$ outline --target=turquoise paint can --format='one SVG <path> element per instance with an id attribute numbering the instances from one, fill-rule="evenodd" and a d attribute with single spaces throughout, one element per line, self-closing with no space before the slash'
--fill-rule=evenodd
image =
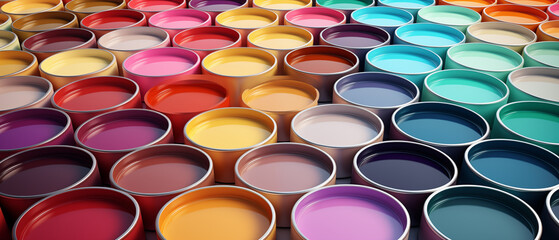
<path id="1" fill-rule="evenodd" d="M 416 22 L 421 23 L 426 22 L 438 24 L 454 27 L 464 33 L 466 33 L 467 27 L 471 25 L 476 23 L 481 22 L 481 15 L 477 12 L 471 9 L 463 7 L 447 5 L 438 5 L 436 6 L 431 6 L 420 9 L 417 14 L 417 18 Z"/>
<path id="2" fill-rule="evenodd" d="M 316 0 L 316 6 L 318 7 L 322 7 L 334 9 L 339 11 L 345 14 L 346 16 L 347 21 L 349 22 L 350 18 L 352 12 L 358 9 L 366 7 L 374 7 L 376 2 L 375 0 Z"/>
<path id="3" fill-rule="evenodd" d="M 559 42 L 547 41 L 545 42 L 539 42 L 533 43 L 527 46 L 523 50 L 522 55 L 524 59 L 526 67 L 534 67 L 538 66 L 551 67 L 559 68 Z"/>
<path id="4" fill-rule="evenodd" d="M 412 45 L 422 47 L 432 51 L 439 55 L 443 60 L 446 56 L 447 50 L 451 47 L 464 43 L 466 39 L 465 34 L 453 27 L 430 23 L 418 23 L 402 26 L 396 29 L 394 36 L 394 44 L 399 44 Z"/>
<path id="5" fill-rule="evenodd" d="M 435 5 L 435 0 L 379 0 L 377 5 L 380 6 L 385 6 L 400 9 L 407 11 L 412 14 L 415 18 L 417 18 L 417 14 L 419 10 L 426 7 L 433 6 Z"/>
<path id="6" fill-rule="evenodd" d="M 393 40 L 394 35 L 394 31 L 399 27 L 405 25 L 414 23 L 414 16 L 410 13 L 404 10 L 390 7 L 376 6 L 378 7 L 368 7 L 359 9 L 352 12 L 351 17 L 351 23 L 359 23 L 379 27 L 385 30 L 390 34 Z"/>

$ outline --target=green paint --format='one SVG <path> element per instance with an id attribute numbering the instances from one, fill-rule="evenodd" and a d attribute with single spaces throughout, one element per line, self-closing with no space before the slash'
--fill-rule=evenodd
<path id="1" fill-rule="evenodd" d="M 458 198 L 451 198 L 443 201 L 430 210 L 429 217 L 436 228 L 446 236 L 453 240 L 494 240 L 498 239 L 517 240 L 534 239 L 534 235 L 524 217 L 509 207 L 495 201 L 477 198 L 467 197 L 462 197 Z"/>
<path id="2" fill-rule="evenodd" d="M 319 4 L 325 7 L 331 8 L 335 9 L 350 10 L 361 8 L 372 4 L 372 2 L 370 1 L 358 0 L 325 0 L 321 1 L 318 1 Z"/>
<path id="3" fill-rule="evenodd" d="M 531 50 L 530 54 L 533 58 L 543 63 L 550 65 L 550 66 L 559 67 L 559 49 L 537 49 L 532 51 Z"/>
<path id="4" fill-rule="evenodd" d="M 487 70 L 494 71 L 501 71 L 511 69 L 511 70 L 519 65 L 515 60 L 504 54 L 489 51 L 475 50 L 468 50 L 464 51 L 459 51 L 452 55 L 452 58 L 457 62 L 463 65 L 467 66 L 471 68 Z"/>
<path id="5" fill-rule="evenodd" d="M 503 124 L 515 132 L 529 138 L 535 139 L 541 141 L 555 143 L 559 143 L 559 113 L 553 114 L 547 112 L 535 111 L 515 111 L 501 116 Z"/>
<path id="6" fill-rule="evenodd" d="M 480 82 L 479 80 L 464 78 L 447 78 L 436 80 L 430 83 L 429 87 L 430 87 L 432 91 L 441 96 L 452 100 L 467 103 L 487 103 L 499 100 L 503 97 L 503 93 L 494 87 L 486 83 Z"/>

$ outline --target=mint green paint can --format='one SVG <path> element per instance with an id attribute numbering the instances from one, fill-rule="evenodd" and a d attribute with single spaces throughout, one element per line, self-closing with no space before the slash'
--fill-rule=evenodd
<path id="1" fill-rule="evenodd" d="M 546 41 L 548 42 L 537 42 L 529 45 L 525 47 L 522 53 L 525 63 L 525 67 L 534 67 L 538 66 L 551 67 L 559 68 L 559 42 Z"/>

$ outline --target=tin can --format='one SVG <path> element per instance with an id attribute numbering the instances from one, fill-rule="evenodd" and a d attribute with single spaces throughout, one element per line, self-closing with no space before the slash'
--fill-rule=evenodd
<path id="1" fill-rule="evenodd" d="M 284 16 L 288 11 L 296 9 L 312 7 L 314 1 L 310 0 L 294 0 L 296 1 L 288 0 L 273 0 L 269 1 L 265 0 L 256 0 L 252 2 L 252 6 L 256 8 L 260 8 L 272 11 L 278 15 L 279 25 L 284 25 Z"/>
<path id="2" fill-rule="evenodd" d="M 559 2 L 556 0 L 538 0 L 534 1 L 526 0 L 498 0 L 498 4 L 511 4 L 523 6 L 528 6 L 540 9 L 540 10 L 545 11 L 549 6 Z"/>
<path id="3" fill-rule="evenodd" d="M 20 76 L 24 76 L 31 75 L 39 76 L 39 71 L 37 59 L 34 55 L 28 52 L 23 51 L 11 50 L 4 50 L 0 56 L 0 77 Z"/>
<path id="4" fill-rule="evenodd" d="M 95 13 L 92 14 L 82 19 L 81 24 L 80 22 L 81 27 L 89 30 L 95 33 L 96 37 L 99 38 L 105 34 L 111 31 L 124 28 L 132 27 L 136 27 L 147 26 L 147 20 L 144 14 L 138 11 L 126 9 L 120 9 L 116 10 L 111 10 Z"/>
<path id="5" fill-rule="evenodd" d="M 507 84 L 511 91 L 511 95 L 508 102 L 523 101 L 545 101 L 555 103 L 559 103 L 559 98 L 556 93 L 559 91 L 559 69 L 547 67 L 527 67 L 515 71 L 508 75 Z"/>
<path id="6" fill-rule="evenodd" d="M 559 29 L 559 20 L 552 20 L 554 21 L 550 21 L 540 24 L 537 29 L 536 33 L 538 37 L 538 41 L 559 41 L 559 31 L 556 30 Z"/>
<path id="7" fill-rule="evenodd" d="M 127 78 L 116 76 L 98 76 L 79 80 L 68 84 L 57 90 L 51 100 L 52 106 L 65 112 L 71 117 L 73 125 L 76 128 L 88 120 L 100 114 L 117 110 L 142 107 L 142 102 L 140 95 L 139 86 L 133 81 Z"/>
<path id="8" fill-rule="evenodd" d="M 517 52 L 521 53 L 524 47 L 532 43 L 536 42 L 536 34 L 532 31 L 515 23 L 497 22 L 485 22 L 473 24 L 468 28 L 466 34 L 466 42 L 482 42 L 507 47 Z"/>
<path id="9" fill-rule="evenodd" d="M 549 16 L 551 21 L 552 20 L 559 20 L 559 3 L 556 3 L 549 6 L 548 7 L 546 12 Z"/>
<path id="10" fill-rule="evenodd" d="M 22 46 L 23 50 L 33 53 L 37 58 L 40 63 L 45 59 L 57 53 L 74 49 L 89 48 L 97 48 L 97 42 L 94 33 L 86 29 L 76 28 L 64 28 L 62 29 L 56 29 L 36 34 L 22 42 Z"/>
<path id="11" fill-rule="evenodd" d="M 427 7 L 434 6 L 436 2 L 435 0 L 412 0 L 414 1 L 408 0 L 378 0 L 377 6 L 385 6 L 404 10 L 410 12 L 413 16 L 415 20 L 417 18 L 417 14 L 420 9 Z"/>
<path id="12" fill-rule="evenodd" d="M 208 13 L 201 11 L 193 9 L 175 9 L 162 12 L 155 14 L 148 20 L 149 26 L 159 28 L 165 30 L 169 35 L 172 40 L 176 34 L 186 29 L 207 26 L 211 26 L 211 17 Z"/>
<path id="13" fill-rule="evenodd" d="M 17 34 L 20 41 L 22 41 L 38 33 L 54 29 L 65 28 L 78 28 L 79 26 L 78 19 L 73 13 L 60 11 L 51 11 L 49 12 L 42 12 L 24 16 L 15 20 L 12 24 L 12 31 Z"/>
<path id="14" fill-rule="evenodd" d="M 83 149 L 77 147 L 64 145 L 56 145 L 33 148 L 10 156 L 0 161 L 0 168 L 3 173 L 3 178 L 0 182 L 0 202 L 4 208 L 4 212 L 8 221 L 13 224 L 17 219 L 25 210 L 36 202 L 46 197 L 76 188 L 94 186 L 101 184 L 97 162 L 94 156 L 89 152 Z"/>
<path id="15" fill-rule="evenodd" d="M 50 100 L 53 94 L 53 86 L 49 81 L 41 77 L 33 76 L 15 76 L 11 77 L 0 78 L 0 114 L 3 114 L 12 111 L 21 109 L 32 108 L 51 107 Z"/>
<path id="16" fill-rule="evenodd" d="M 394 39 L 394 44 L 402 44 L 422 47 L 429 50 L 433 51 L 443 59 L 446 57 L 446 52 L 450 47 L 462 44 L 466 41 L 466 37 L 464 33 L 452 27 L 430 23 L 418 23 L 414 24 L 406 25 L 400 27 L 395 30 Z"/>
<path id="17" fill-rule="evenodd" d="M 241 35 L 241 46 L 247 46 L 247 35 L 254 30 L 270 26 L 276 26 L 279 22 L 278 15 L 272 11 L 264 9 L 258 8 L 239 8 L 225 11 L 216 16 L 215 21 L 215 26 L 222 26 L 231 28 L 237 30 Z"/>
<path id="18" fill-rule="evenodd" d="M 482 15 L 482 21 L 486 22 L 489 21 L 493 21 L 508 22 L 517 24 L 525 27 L 535 32 L 537 28 L 541 23 L 546 22 L 549 18 L 547 14 L 543 11 L 539 9 L 531 7 L 525 6 L 516 5 L 508 4 L 499 4 L 494 6 L 490 6 L 484 9 Z"/>
<path id="19" fill-rule="evenodd" d="M 186 8 L 187 4 L 185 0 L 170 0 L 160 1 L 138 0 L 128 0 L 127 3 L 127 8 L 139 11 L 143 13 L 146 17 L 148 19 L 156 13 L 169 10 L 180 9 Z"/>
<path id="20" fill-rule="evenodd" d="M 312 33 L 314 41 L 313 45 L 314 44 L 319 44 L 320 36 L 321 31 L 328 27 L 339 25 L 346 23 L 347 18 L 344 13 L 334 9 L 318 7 L 310 7 L 306 8 L 303 8 L 291 10 L 285 14 L 284 19 L 284 25 L 291 25 L 306 29 L 307 30 Z"/>
<path id="21" fill-rule="evenodd" d="M 173 39 L 173 46 L 187 49 L 193 51 L 199 55 L 202 60 L 209 54 L 216 51 L 231 48 L 241 47 L 241 34 L 235 30 L 230 28 L 215 26 L 210 26 L 208 27 L 199 27 L 185 30 L 178 33 Z"/>
<path id="22" fill-rule="evenodd" d="M 369 7 L 356 10 L 351 14 L 351 23 L 359 23 L 372 26 L 378 27 L 383 29 L 389 33 L 392 39 L 394 39 L 394 32 L 398 27 L 414 23 L 414 16 L 407 11 L 401 9 L 389 7 L 381 6 L 375 7 Z"/>
<path id="23" fill-rule="evenodd" d="M 11 29 L 12 20 L 10 16 L 2 12 L 0 12 L 0 30 L 3 30 L 10 31 Z"/>
<path id="24" fill-rule="evenodd" d="M 224 0 L 220 1 L 202 0 L 190 0 L 188 3 L 188 7 L 194 9 L 206 12 L 211 15 L 212 21 L 212 25 L 216 25 L 215 19 L 217 15 L 225 11 L 242 8 L 246 8 L 249 4 L 249 0 Z"/>
<path id="25" fill-rule="evenodd" d="M 151 230 L 155 230 L 155 226 L 157 214 L 162 207 L 170 200 L 182 193 L 190 190 L 211 185 L 214 183 L 212 162 L 210 157 L 201 150 L 189 146 L 174 144 L 161 144 L 137 150 L 121 158 L 115 163 L 111 169 L 110 175 L 111 185 L 116 188 L 126 192 L 134 197 L 138 203 L 140 207 L 145 229 Z"/>
<path id="26" fill-rule="evenodd" d="M 27 15 L 51 11 L 64 11 L 64 3 L 60 0 L 18 0 L 16 1 L 12 1 L 5 4 L 0 7 L 0 10 L 4 13 L 8 14 L 11 18 L 13 22 L 14 21 Z"/>
<path id="27" fill-rule="evenodd" d="M 425 22 L 439 24 L 453 27 L 457 29 L 466 34 L 466 30 L 468 26 L 481 22 L 481 15 L 477 12 L 471 9 L 463 7 L 448 5 L 439 5 L 433 6 L 425 7 L 419 10 L 417 14 L 416 22 L 421 23 Z"/>
<path id="28" fill-rule="evenodd" d="M 559 42 L 551 42 L 539 42 L 533 43 L 525 47 L 522 53 L 522 56 L 525 62 L 525 67 L 550 67 L 559 68 L 559 51 L 557 50 L 559 46 Z"/>
<path id="29" fill-rule="evenodd" d="M 20 50 L 20 46 L 18 38 L 16 34 L 10 31 L 2 30 L 0 30 L 0 50 Z"/>
<path id="30" fill-rule="evenodd" d="M 471 9 L 481 14 L 482 14 L 482 12 L 486 7 L 493 6 L 497 4 L 497 0 L 480 0 L 482 1 L 476 0 L 437 0 L 437 4 L 440 5 L 449 5 L 462 7 Z"/>
<path id="31" fill-rule="evenodd" d="M 317 0 L 316 2 L 316 6 L 318 7 L 322 7 L 334 9 L 339 11 L 345 14 L 346 20 L 350 21 L 351 13 L 356 10 L 361 8 L 368 7 L 374 7 L 377 2 L 378 1 L 372 0 L 360 0 L 356 1 L 338 0 L 330 1 L 332 0 Z"/>
<path id="32" fill-rule="evenodd" d="M 126 0 L 70 0 L 65 6 L 66 11 L 72 12 L 78 17 L 79 21 L 91 14 L 95 13 L 109 10 L 122 9 L 126 8 Z"/>

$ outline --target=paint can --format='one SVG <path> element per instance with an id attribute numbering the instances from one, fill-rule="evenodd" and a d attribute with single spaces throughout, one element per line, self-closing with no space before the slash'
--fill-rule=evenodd
<path id="1" fill-rule="evenodd" d="M 454 69 L 452 70 L 444 70 L 433 73 L 426 77 L 421 97 L 421 101 L 427 101 L 446 102 L 451 103 L 465 107 L 479 114 L 491 125 L 493 122 L 497 109 L 506 104 L 509 99 L 509 87 L 502 81 L 491 75 L 476 71 L 463 69 Z"/>
<path id="2" fill-rule="evenodd" d="M 4 30 L 0 30 L 0 50 L 20 50 L 20 44 L 18 38 L 16 34 L 10 31 Z"/>
<path id="3" fill-rule="evenodd" d="M 436 240 L 451 239 L 455 240 L 476 239 L 509 239 L 513 240 L 528 239 L 540 239 L 542 232 L 542 224 L 535 211 L 523 201 L 517 197 L 504 191 L 488 187 L 473 185 L 458 185 L 437 191 L 427 199 L 423 209 L 423 215 L 419 230 L 418 239 L 425 240 L 429 239 Z"/>
<path id="4" fill-rule="evenodd" d="M 432 51 L 421 47 L 408 45 L 389 45 L 370 50 L 366 56 L 367 63 L 365 65 L 365 71 L 372 72 L 386 72 L 401 76 L 413 82 L 421 91 L 425 77 L 432 73 L 442 69 L 442 61 L 441 57 Z"/>
<path id="5" fill-rule="evenodd" d="M 334 85 L 333 103 L 342 104 L 349 104 L 365 108 L 380 117 L 385 127 L 384 134 L 388 134 L 392 114 L 397 109 L 403 106 L 419 101 L 420 92 L 417 86 L 412 82 L 400 76 L 388 73 L 380 72 L 361 72 L 347 75 L 339 79 Z"/>
<path id="6" fill-rule="evenodd" d="M 559 68 L 559 42 L 551 42 L 539 42 L 533 43 L 525 47 L 522 53 L 522 56 L 525 62 L 525 67 L 550 67 Z"/>
<path id="7" fill-rule="evenodd" d="M 73 126 L 77 128 L 86 121 L 100 114 L 122 109 L 137 108 L 141 108 L 142 106 L 138 85 L 133 81 L 127 78 L 116 76 L 98 76 L 79 80 L 68 84 L 57 90 L 51 100 L 52 106 L 67 113 L 72 120 Z"/>
<path id="8" fill-rule="evenodd" d="M 485 119 L 475 112 L 469 109 L 451 103 L 433 102 L 421 102 L 408 105 L 398 109 L 393 113 L 389 137 L 392 140 L 402 140 L 418 142 L 437 148 L 448 155 L 455 161 L 456 165 L 460 165 L 464 156 L 464 151 L 472 144 L 487 138 L 489 135 L 490 128 L 488 123 Z"/>
<path id="9" fill-rule="evenodd" d="M 468 43 L 473 42 L 482 42 L 507 47 L 517 52 L 521 53 L 525 46 L 535 42 L 537 38 L 534 32 L 517 24 L 502 22 L 485 22 L 473 24 L 468 28 L 466 34 L 466 40 Z"/>
<path id="10" fill-rule="evenodd" d="M 559 20 L 555 20 L 551 21 L 545 22 L 539 25 L 537 30 L 536 33 L 538 37 L 538 41 L 559 41 Z"/>
<path id="11" fill-rule="evenodd" d="M 4 50 L 0 56 L 0 77 L 21 76 L 29 76 L 33 75 L 35 76 L 39 76 L 39 71 L 37 58 L 32 54 L 28 52 L 24 51 L 10 50 Z"/>
<path id="12" fill-rule="evenodd" d="M 466 69 L 475 70 L 492 75 L 505 82 L 509 73 L 517 69 L 520 69 L 524 64 L 524 60 L 520 54 L 509 48 L 487 43 L 466 43 L 449 48 L 445 61 L 444 69 Z"/>
<path id="13" fill-rule="evenodd" d="M 347 20 L 349 21 L 351 17 L 351 13 L 356 10 L 361 8 L 368 7 L 374 7 L 377 2 L 378 1 L 372 0 L 358 0 L 354 1 L 346 0 L 317 0 L 316 2 L 316 6 L 318 7 L 322 7 L 334 9 L 339 11 L 345 14 Z"/>
<path id="14" fill-rule="evenodd" d="M 176 34 L 182 31 L 187 29 L 200 27 L 207 26 L 211 26 L 211 17 L 208 13 L 201 11 L 193 9 L 175 9 L 162 12 L 155 14 L 148 20 L 149 26 L 159 28 L 165 30 L 169 35 L 170 39 L 173 39 Z"/>
<path id="15" fill-rule="evenodd" d="M 79 28 L 79 23 L 77 17 L 73 13 L 60 11 L 53 11 L 49 12 L 41 12 L 29 15 L 24 16 L 16 20 L 12 24 L 12 31 L 18 35 L 19 40 L 22 41 L 38 33 L 54 29 L 65 28 Z"/>
<path id="16" fill-rule="evenodd" d="M 559 69 L 546 67 L 526 67 L 512 72 L 508 77 L 507 84 L 511 91 L 511 95 L 508 102 L 523 101 L 545 101 L 555 103 L 559 103 L 559 96 L 556 94 L 559 90 Z"/>
<path id="17" fill-rule="evenodd" d="M 319 189 L 306 194 L 298 200 L 293 209 L 292 216 L 291 239 L 295 240 L 312 239 L 332 240 L 341 238 L 354 239 L 394 239 L 403 240 L 408 239 L 410 228 L 410 217 L 402 203 L 392 196 L 382 191 L 370 187 L 355 185 L 336 185 Z"/>
<path id="18" fill-rule="evenodd" d="M 249 34 L 253 31 L 264 27 L 273 26 L 277 26 L 279 22 L 278 15 L 274 12 L 269 10 L 258 8 L 238 8 L 236 9 L 228 10 L 221 13 L 216 16 L 215 21 L 215 26 L 221 26 L 231 28 L 237 31 L 241 34 L 241 46 L 247 46 L 247 38 Z"/>
<path id="19" fill-rule="evenodd" d="M 310 0 L 270 0 L 272 1 L 266 0 L 253 0 L 252 6 L 256 8 L 260 8 L 272 11 L 278 15 L 279 25 L 284 25 L 284 21 L 285 15 L 288 11 L 292 10 L 297 9 L 312 7 L 314 1 Z"/>
<path id="20" fill-rule="evenodd" d="M 529 142 L 541 146 L 550 150 L 556 154 L 559 154 L 559 136 L 556 134 L 559 129 L 559 104 L 547 102 L 535 101 L 522 101 L 509 103 L 499 108 L 496 114 L 496 120 L 493 125 L 491 136 L 493 138 L 501 138 L 514 139 Z"/>
<path id="21" fill-rule="evenodd" d="M 303 110 L 317 105 L 319 96 L 318 90 L 310 85 L 299 81 L 289 80 L 277 80 L 264 83 L 244 91 L 242 95 L 242 106 L 262 111 L 272 117 L 276 123 L 278 128 L 278 141 L 289 141 L 290 135 L 291 121 L 296 114 Z"/>
<path id="22" fill-rule="evenodd" d="M 87 48 L 97 48 L 97 42 L 94 33 L 86 29 L 76 28 L 63 28 L 61 29 L 56 29 L 36 34 L 22 42 L 22 46 L 23 50 L 33 53 L 37 58 L 40 63 L 45 59 L 57 53 L 69 50 Z"/>
<path id="23" fill-rule="evenodd" d="M 394 39 L 394 32 L 398 27 L 414 23 L 414 16 L 407 11 L 401 9 L 389 7 L 381 6 L 371 7 L 359 9 L 354 11 L 351 15 L 351 23 L 359 23 L 372 26 L 378 27 L 383 29 L 389 33 L 392 39 Z"/>
<path id="24" fill-rule="evenodd" d="M 424 144 L 405 141 L 385 141 L 366 146 L 357 152 L 353 160 L 352 177 L 352 183 L 368 186 L 385 191 L 399 200 L 406 208 L 410 216 L 411 222 L 411 226 L 418 226 L 421 218 L 423 205 L 428 196 L 436 191 L 455 184 L 458 176 L 458 170 L 456 165 L 450 157 L 436 148 Z"/>
<path id="25" fill-rule="evenodd" d="M 139 0 L 128 0 L 127 3 L 127 8 L 139 11 L 143 13 L 146 17 L 148 19 L 155 14 L 161 12 L 169 10 L 179 9 L 183 9 L 187 7 L 187 4 L 185 0 L 165 0 L 161 1 Z"/>
<path id="26" fill-rule="evenodd" d="M 14 227 L 13 234 L 13 240 L 53 239 L 66 240 L 74 239 L 86 236 L 91 238 L 98 239 L 144 240 L 143 224 L 138 203 L 128 194 L 115 189 L 104 187 L 87 187 L 66 191 L 43 199 L 32 206 L 19 218 Z"/>
<path id="27" fill-rule="evenodd" d="M 295 9 L 290 11 L 285 14 L 284 19 L 284 25 L 291 25 L 306 29 L 313 35 L 314 43 L 315 45 L 319 44 L 320 36 L 321 31 L 328 27 L 345 24 L 347 19 L 344 13 L 333 9 L 320 7 L 310 7 L 306 8 Z"/>
<path id="28" fill-rule="evenodd" d="M 119 159 L 112 167 L 110 173 L 111 186 L 128 193 L 135 198 L 140 207 L 145 229 L 153 231 L 155 228 L 157 214 L 162 207 L 171 199 L 184 192 L 201 187 L 212 185 L 214 183 L 212 162 L 209 156 L 201 150 L 190 146 L 174 144 L 163 144 L 146 147 L 135 151 Z"/>
<path id="29" fill-rule="evenodd" d="M 546 198 L 544 207 L 540 216 L 542 221 L 543 229 L 543 239 L 548 239 L 550 240 L 559 235 L 559 206 L 558 202 L 559 196 L 559 188 L 557 188 L 549 192 Z"/>
<path id="30" fill-rule="evenodd" d="M 8 14 L 14 22 L 18 19 L 31 14 L 53 11 L 64 11 L 64 3 L 60 0 L 18 0 L 16 1 L 11 1 L 1 6 L 0 9 L 2 12 Z"/>
<path id="31" fill-rule="evenodd" d="M 55 145 L 34 148 L 23 151 L 5 158 L 0 163 L 0 169 L 2 173 L 0 184 L 0 202 L 4 208 L 4 212 L 8 221 L 13 224 L 22 213 L 29 207 L 43 198 L 76 188 L 100 185 L 101 181 L 95 157 L 89 152 L 83 149 L 77 147 L 65 145 Z"/>
<path id="32" fill-rule="evenodd" d="M 421 23 L 425 22 L 439 24 L 453 27 L 459 30 L 465 34 L 467 27 L 473 24 L 481 22 L 481 15 L 477 12 L 471 9 L 463 7 L 448 5 L 438 5 L 434 6 L 425 7 L 419 10 L 417 14 L 416 22 Z"/>
<path id="33" fill-rule="evenodd" d="M 168 83 L 163 83 L 155 86 L 146 92 L 144 99 L 147 108 L 157 111 L 166 115 L 171 121 L 173 128 L 174 142 L 179 143 L 184 143 L 184 136 L 183 131 L 186 124 L 190 119 L 199 114 L 206 111 L 230 106 L 230 98 L 225 88 L 216 83 L 211 81 L 211 77 L 204 75 L 191 75 L 188 79 L 184 79 L 179 81 Z"/>
<path id="34" fill-rule="evenodd" d="M 43 60 L 39 66 L 41 76 L 47 79 L 53 83 L 54 89 L 58 89 L 67 84 L 74 81 L 85 78 L 99 76 L 118 75 L 118 69 L 115 56 L 110 52 L 105 50 L 89 48 L 87 49 L 77 49 L 61 52 L 53 55 Z"/>
<path id="35" fill-rule="evenodd" d="M 235 166 L 235 184 L 238 186 L 249 188 L 265 196 L 273 204 L 277 217 L 277 227 L 290 227 L 290 218 L 293 206 L 298 199 L 306 193 L 316 189 L 334 184 L 336 168 L 334 160 L 325 152 L 315 147 L 309 145 L 297 143 L 276 143 L 258 147 L 251 150 L 242 155 L 238 160 Z"/>
<path id="36" fill-rule="evenodd" d="M 120 158 L 129 153 L 138 149 L 153 145 L 160 144 L 171 143 L 173 138 L 172 133 L 171 121 L 164 115 L 155 111 L 144 109 L 123 109 L 102 114 L 94 117 L 85 122 L 76 129 L 74 137 L 78 146 L 90 151 L 97 159 L 102 180 L 105 184 L 109 184 L 109 172 L 114 163 Z"/>
<path id="37" fill-rule="evenodd" d="M 451 27 L 442 25 L 429 23 L 417 23 L 399 27 L 395 32 L 394 44 L 402 44 L 422 47 L 429 50 L 433 51 L 443 59 L 446 57 L 447 50 L 451 47 L 464 43 L 466 38 L 463 32 Z"/>
<path id="38" fill-rule="evenodd" d="M 11 77 L 0 78 L 0 114 L 3 114 L 12 111 L 29 108 L 34 108 L 51 107 L 50 100 L 53 94 L 53 86 L 49 81 L 41 77 L 33 76 L 15 76 Z"/>
<path id="39" fill-rule="evenodd" d="M 404 10 L 410 12 L 413 16 L 416 20 L 418 11 L 426 7 L 434 6 L 436 2 L 435 0 L 378 0 L 377 6 L 385 6 Z"/>
<path id="40" fill-rule="evenodd" d="M 284 61 L 286 73 L 295 80 L 301 81 L 311 85 L 319 91 L 319 102 L 328 102 L 332 101 L 334 83 L 340 78 L 348 74 L 355 73 L 359 71 L 359 58 L 352 52 L 342 48 L 331 46 L 311 46 L 293 50 L 287 54 Z"/>
<path id="41" fill-rule="evenodd" d="M 482 14 L 482 12 L 486 7 L 493 6 L 497 4 L 497 0 L 438 0 L 436 1 L 438 5 L 449 5 L 462 7 L 471 9 L 479 13 L 480 14 Z"/>
<path id="42" fill-rule="evenodd" d="M 10 16 L 2 12 L 0 12 L 0 30 L 12 31 L 11 30 L 11 28 L 12 20 Z"/>
<path id="43" fill-rule="evenodd" d="M 173 39 L 173 46 L 186 49 L 193 51 L 199 55 L 202 60 L 209 54 L 216 51 L 231 48 L 241 47 L 241 36 L 239 32 L 233 29 L 224 27 L 214 26 L 210 26 L 206 27 L 199 27 L 185 30 L 177 33 Z"/>
<path id="44" fill-rule="evenodd" d="M 511 4 L 523 6 L 527 6 L 537 8 L 543 11 L 547 11 L 546 10 L 549 6 L 559 2 L 556 0 L 534 0 L 536 1 L 528 0 L 498 0 L 498 4 Z"/>
<path id="45" fill-rule="evenodd" d="M 339 178 L 346 178 L 351 176 L 352 162 L 354 156 L 361 148 L 372 143 L 383 141 L 384 125 L 381 119 L 375 114 L 363 108 L 351 105 L 341 104 L 327 104 L 309 108 L 298 113 L 293 119 L 291 123 L 291 141 L 295 142 L 308 144 L 316 147 L 328 153 L 335 160 L 337 169 L 336 176 Z"/>
<path id="46" fill-rule="evenodd" d="M 539 9 L 527 6 L 516 5 L 508 4 L 499 4 L 494 6 L 490 6 L 484 9 L 482 13 L 482 21 L 486 22 L 490 21 L 507 22 L 514 23 L 525 27 L 535 32 L 537 28 L 541 23 L 546 22 L 549 18 L 547 14 L 543 11 Z"/>
<path id="47" fill-rule="evenodd" d="M 28 109 L 22 109 L 6 113 L 0 116 L 0 125 L 3 130 L 0 134 L 0 160 L 15 153 L 38 147 L 52 145 L 74 145 L 73 130 L 70 118 L 67 114 L 59 110 L 48 108 L 32 108 Z"/>
<path id="48" fill-rule="evenodd" d="M 546 12 L 551 20 L 559 20 L 559 3 L 556 3 L 551 5 L 547 8 Z"/>
<path id="49" fill-rule="evenodd" d="M 132 79 L 139 85 L 142 99 L 145 93 L 152 87 L 165 81 L 177 81 L 188 75 L 200 73 L 200 66 L 201 58 L 194 52 L 186 49 L 167 47 L 144 50 L 136 53 L 126 58 L 122 65 L 124 71 L 123 76 Z"/>
<path id="50" fill-rule="evenodd" d="M 89 15 L 100 12 L 105 11 L 111 10 L 122 9 L 126 8 L 126 0 L 70 0 L 65 6 L 66 11 L 72 12 L 77 16 L 80 21 Z"/>
<path id="51" fill-rule="evenodd" d="M 188 8 L 197 9 L 195 10 L 203 11 L 210 14 L 212 21 L 212 25 L 216 25 L 215 19 L 217 15 L 225 11 L 241 8 L 245 8 L 248 7 L 249 0 L 223 0 L 219 1 L 203 0 L 190 0 L 188 3 Z"/>
<path id="52" fill-rule="evenodd" d="M 91 14 L 83 19 L 80 23 L 81 27 L 89 30 L 95 33 L 95 34 L 98 39 L 105 34 L 111 31 L 124 28 L 132 27 L 136 27 L 147 26 L 147 22 L 146 18 L 144 14 L 138 11 L 126 9 L 119 9 L 117 10 L 110 10 Z"/>

